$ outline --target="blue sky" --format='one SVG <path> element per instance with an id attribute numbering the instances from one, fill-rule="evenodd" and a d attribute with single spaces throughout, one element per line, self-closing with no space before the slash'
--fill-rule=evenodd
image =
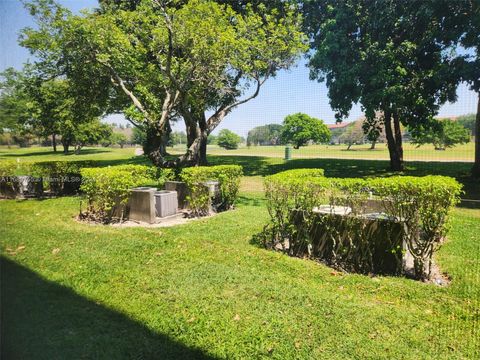
<path id="1" fill-rule="evenodd" d="M 304 60 L 300 59 L 299 63 L 292 69 L 280 72 L 276 78 L 268 80 L 262 88 L 258 97 L 239 107 L 229 114 L 215 132 L 223 128 L 228 128 L 243 136 L 253 127 L 270 123 L 281 123 L 286 115 L 298 112 L 303 112 L 323 120 L 327 123 L 334 123 L 334 113 L 330 107 L 325 84 L 309 80 L 308 71 Z M 34 25 L 29 15 L 25 10 L 20 0 L 0 0 L 0 72 L 9 67 L 21 68 L 22 64 L 29 58 L 29 53 L 17 44 L 18 32 L 25 27 Z M 477 98 L 475 93 L 468 90 L 467 86 L 461 85 L 458 90 L 458 102 L 451 104 L 446 104 L 441 108 L 439 116 L 446 117 L 476 112 Z M 83 8 L 96 6 L 97 0 L 63 0 L 59 2 L 74 11 L 78 11 Z M 356 105 L 352 110 L 348 120 L 354 120 L 362 115 L 360 107 Z M 125 122 L 123 115 L 114 115 L 105 120 L 111 122 Z M 180 125 L 177 129 L 183 129 Z"/>

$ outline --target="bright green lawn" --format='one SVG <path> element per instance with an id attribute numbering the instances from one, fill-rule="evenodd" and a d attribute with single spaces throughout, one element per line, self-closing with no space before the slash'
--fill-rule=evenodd
<path id="1" fill-rule="evenodd" d="M 345 145 L 315 145 L 303 147 L 297 150 L 292 149 L 292 155 L 294 159 L 309 158 L 327 158 L 385 160 L 389 160 L 389 154 L 386 144 L 378 144 L 375 150 L 369 150 L 370 144 L 352 146 L 351 150 L 347 151 Z M 455 161 L 474 162 L 474 141 L 464 145 L 460 145 L 443 151 L 439 151 L 434 149 L 433 145 L 425 145 L 417 148 L 416 146 L 409 143 L 404 143 L 404 158 L 408 161 Z M 208 145 L 208 152 L 213 155 L 231 155 L 254 156 L 259 156 L 283 158 L 285 146 L 261 146 L 241 147 L 236 150 L 226 150 L 214 145 Z"/>
<path id="2" fill-rule="evenodd" d="M 113 148 L 91 147 L 83 148 L 80 154 L 76 155 L 72 152 L 64 156 L 63 151 L 53 152 L 50 147 L 38 147 L 20 148 L 16 147 L 8 148 L 3 145 L 0 149 L 0 161 L 4 160 L 33 161 L 75 160 L 97 160 L 101 161 L 122 160 L 126 160 L 134 156 L 135 148 Z"/>
<path id="3" fill-rule="evenodd" d="M 192 358 L 252 358 L 271 357 L 281 359 L 305 358 L 438 359 L 478 358 L 480 354 L 479 328 L 480 270 L 480 211 L 455 212 L 451 236 L 438 255 L 439 265 L 453 278 L 452 286 L 444 288 L 401 278 L 342 275 L 312 261 L 292 258 L 258 247 L 250 241 L 267 219 L 263 200 L 258 196 L 243 193 L 238 209 L 215 217 L 167 229 L 116 228 L 75 223 L 73 219 L 78 210 L 79 198 L 67 198 L 38 201 L 0 201 L 2 237 L 2 350 L 5 358 L 40 359 L 65 358 L 137 359 Z"/>
<path id="4" fill-rule="evenodd" d="M 389 176 L 386 161 L 323 159 L 299 159 L 286 163 L 279 159 L 263 157 L 209 156 L 212 164 L 237 163 L 243 165 L 246 175 L 238 209 L 209 218 L 170 228 L 152 229 L 95 226 L 77 223 L 73 218 L 78 212 L 80 199 L 75 197 L 44 200 L 0 201 L 1 253 L 1 310 L 2 358 L 42 359 L 63 358 L 107 359 L 250 358 L 271 357 L 281 359 L 301 358 L 472 359 L 480 357 L 480 210 L 459 208 L 454 212 L 451 235 L 436 257 L 438 263 L 452 278 L 451 286 L 444 288 L 395 277 L 370 277 L 358 275 L 341 275 L 318 263 L 289 257 L 257 247 L 251 240 L 266 222 L 267 216 L 261 189 L 262 176 L 293 167 L 323 167 L 327 176 Z M 431 173 L 455 176 L 467 186 L 467 196 L 479 196 L 478 183 L 467 177 L 470 163 L 439 163 L 409 162 L 406 174 L 421 175 Z M 106 164 L 125 162 L 145 162 L 143 158 L 115 150 L 111 153 L 88 154 L 92 160 L 102 156 Z M 50 160 L 52 154 L 43 154 L 24 158 Z"/>

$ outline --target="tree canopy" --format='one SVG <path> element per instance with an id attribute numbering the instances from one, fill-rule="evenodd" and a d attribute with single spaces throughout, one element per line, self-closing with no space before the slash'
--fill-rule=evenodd
<path id="1" fill-rule="evenodd" d="M 268 125 L 259 126 L 252 129 L 248 132 L 247 139 L 247 145 L 280 145 L 281 141 L 282 125 L 278 124 L 266 124 Z"/>
<path id="2" fill-rule="evenodd" d="M 50 1 L 43 0 L 30 3 L 29 8 L 39 24 L 39 30 L 28 29 L 24 30 L 22 44 L 30 49 L 38 59 L 44 70 L 55 69 L 74 82 L 108 111 L 124 113 L 135 126 L 144 128 L 147 135 L 145 152 L 156 165 L 168 165 L 163 156 L 173 120 L 184 119 L 188 141 L 188 152 L 179 159 L 179 163 L 196 164 L 205 161 L 205 148 L 208 134 L 236 107 L 257 96 L 263 83 L 281 69 L 290 67 L 305 48 L 304 37 L 300 28 L 300 18 L 293 8 L 287 7 L 282 17 L 278 17 L 275 9 L 269 10 L 261 5 L 254 7 L 247 4 L 240 14 L 229 6 L 206 0 L 175 1 L 143 0 L 124 6 L 123 1 L 103 2 L 101 10 L 74 15 Z"/>
<path id="3" fill-rule="evenodd" d="M 455 60 L 444 56 L 445 46 L 440 43 L 436 37 L 439 22 L 437 18 L 432 17 L 433 2 L 403 1 L 380 2 L 349 0 L 340 2 L 333 0 L 327 0 L 322 2 L 312 1 L 305 2 L 304 10 L 306 19 L 305 26 L 312 39 L 312 47 L 315 51 L 310 59 L 311 77 L 320 81 L 326 81 L 331 106 L 336 112 L 339 121 L 348 115 L 353 103 L 361 103 L 370 126 L 375 127 L 379 120 L 384 124 L 390 155 L 392 169 L 400 171 L 403 167 L 403 153 L 400 123 L 413 127 L 422 125 L 435 115 L 442 104 L 456 99 L 456 87 L 460 80 L 455 70 Z M 381 118 L 374 116 L 379 112 L 383 114 Z"/>
<path id="4" fill-rule="evenodd" d="M 242 140 L 240 136 L 231 131 L 227 129 L 221 129 L 216 139 L 217 144 L 221 147 L 226 149 L 229 150 L 237 149 Z"/>
<path id="5" fill-rule="evenodd" d="M 294 148 L 297 149 L 302 146 L 305 146 L 310 141 L 317 143 L 329 142 L 331 135 L 330 131 L 323 121 L 309 116 L 309 115 L 301 113 L 297 113 L 295 114 L 289 115 L 284 119 L 281 138 L 284 143 L 289 143 L 293 144 Z"/>

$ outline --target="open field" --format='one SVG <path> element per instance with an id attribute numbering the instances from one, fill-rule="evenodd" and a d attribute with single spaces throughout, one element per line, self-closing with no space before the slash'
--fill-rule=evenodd
<path id="1" fill-rule="evenodd" d="M 364 145 L 354 145 L 348 152 L 345 145 L 313 145 L 299 148 L 298 150 L 292 149 L 292 154 L 293 158 L 327 158 L 350 159 L 377 160 L 388 160 L 389 156 L 386 144 L 377 144 L 376 150 L 369 150 L 370 145 L 366 144 Z M 414 144 L 404 143 L 404 159 L 407 161 L 451 161 L 474 162 L 474 142 L 441 151 L 435 150 L 432 145 L 425 145 L 417 148 Z M 261 146 L 241 147 L 236 150 L 226 150 L 214 145 L 209 145 L 208 153 L 214 155 L 232 155 L 275 157 L 284 158 L 284 146 Z"/>
<path id="2" fill-rule="evenodd" d="M 26 158 L 40 160 L 55 160 L 71 158 L 81 160 L 89 159 L 93 156 L 97 159 L 104 160 L 112 158 L 119 159 L 125 159 L 134 154 L 134 148 L 116 148 L 88 147 L 83 149 L 79 155 L 70 154 L 65 155 L 61 152 L 54 153 L 51 148 L 39 147 L 20 148 L 16 147 L 9 148 L 0 146 L 0 158 Z M 377 144 L 376 149 L 370 151 L 369 144 L 352 146 L 351 150 L 347 151 L 345 145 L 312 145 L 292 150 L 293 159 L 308 159 L 317 158 L 340 159 L 383 160 L 390 160 L 386 144 Z M 442 151 L 434 150 L 433 146 L 427 145 L 417 147 L 409 143 L 404 143 L 404 157 L 406 161 L 448 161 L 473 162 L 474 156 L 474 142 L 458 146 Z M 235 150 L 226 150 L 215 145 L 208 145 L 208 151 L 209 155 L 255 156 L 278 158 L 284 159 L 285 146 L 253 146 L 249 147 L 243 146 Z M 182 153 L 185 148 L 184 144 L 168 149 L 173 154 Z"/>
<path id="3" fill-rule="evenodd" d="M 446 288 L 397 277 L 373 277 L 351 274 L 342 274 L 316 262 L 294 258 L 264 249 L 255 242 L 254 237 L 268 220 L 262 192 L 262 177 L 288 168 L 323 167 L 328 177 L 347 177 L 390 176 L 387 161 L 336 159 L 298 159 L 286 162 L 279 158 L 256 156 L 231 156 L 209 155 L 211 164 L 237 163 L 243 166 L 245 174 L 237 210 L 171 228 L 117 228 L 109 226 L 80 224 L 74 220 L 81 198 L 75 197 L 41 200 L 0 200 L 1 254 L 2 358 L 45 359 L 59 358 L 140 359 L 304 358 L 355 359 L 419 359 L 463 359 L 480 357 L 480 260 L 480 210 L 460 207 L 454 211 L 449 239 L 436 256 L 436 260 L 453 282 Z M 454 176 L 465 184 L 468 196 L 480 197 L 478 184 L 467 176 L 471 163 L 431 162 L 409 162 L 405 174 L 414 175 L 438 174 Z M 133 155 L 133 149 L 95 149 L 81 155 L 83 159 L 99 160 L 104 165 L 124 163 L 145 163 L 145 157 Z M 21 161 L 78 158 L 42 152 L 40 148 L 30 150 L 33 154 L 23 156 Z M 3 151 L 2 158 L 17 158 L 21 152 Z"/>
<path id="4" fill-rule="evenodd" d="M 82 149 L 80 154 L 76 155 L 72 152 L 66 155 L 60 151 L 56 152 L 52 151 L 51 147 L 36 147 L 20 148 L 16 147 L 8 148 L 3 145 L 0 149 L 0 160 L 35 161 L 76 160 L 95 160 L 106 161 L 110 160 L 115 161 L 121 161 L 126 160 L 134 156 L 135 149 L 131 147 L 127 148 L 117 148 L 87 147 Z"/>
<path id="5" fill-rule="evenodd" d="M 251 154 L 246 156 L 236 155 L 235 151 L 219 150 L 214 146 L 209 147 L 209 163 L 214 164 L 238 164 L 243 166 L 245 175 L 242 184 L 242 189 L 248 191 L 262 191 L 262 177 L 273 173 L 292 168 L 324 168 L 327 177 L 356 177 L 391 176 L 396 174 L 387 170 L 389 165 L 387 160 L 316 158 L 296 158 L 286 163 L 281 156 L 275 157 L 255 155 Z M 0 160 L 33 161 L 74 160 L 95 160 L 104 166 L 128 163 L 144 164 L 149 162 L 144 156 L 134 156 L 135 148 L 110 148 L 93 147 L 83 149 L 81 154 L 77 155 L 70 154 L 65 155 L 60 152 L 55 153 L 49 148 L 41 147 L 21 148 L 14 148 L 8 149 L 4 146 L 0 151 Z M 432 174 L 450 176 L 454 177 L 464 185 L 465 194 L 463 198 L 480 200 L 480 184 L 469 176 L 471 163 L 467 162 L 433 161 L 407 161 L 404 175 L 421 176 Z M 270 147 L 252 147 L 252 149 L 267 149 Z M 169 149 L 173 153 L 178 152 L 179 148 Z"/>

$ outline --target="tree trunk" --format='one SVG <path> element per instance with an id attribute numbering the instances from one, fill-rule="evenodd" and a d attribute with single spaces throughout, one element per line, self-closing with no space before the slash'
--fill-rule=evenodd
<path id="1" fill-rule="evenodd" d="M 402 139 L 399 119 L 397 113 L 393 114 L 394 129 L 392 129 L 392 113 L 389 111 L 385 111 L 385 130 L 389 152 L 390 158 L 390 169 L 394 171 L 403 171 L 403 154 Z"/>
<path id="2" fill-rule="evenodd" d="M 472 168 L 472 176 L 476 177 L 480 177 L 480 94 L 479 92 L 477 106 L 477 111 L 475 125 L 475 157 L 474 164 Z"/>
<path id="3" fill-rule="evenodd" d="M 56 136 L 56 135 L 54 132 L 52 135 L 52 141 L 53 151 L 56 152 L 57 152 Z"/>
<path id="4" fill-rule="evenodd" d="M 61 142 L 63 147 L 63 152 L 64 154 L 68 154 L 70 145 L 70 141 L 66 140 L 64 140 L 63 137 Z"/>
<path id="5" fill-rule="evenodd" d="M 376 145 L 376 141 L 372 141 L 371 144 L 370 150 L 374 150 Z"/>
<path id="6" fill-rule="evenodd" d="M 200 131 L 199 133 L 187 150 L 187 152 L 180 158 L 178 162 L 178 166 L 202 166 L 207 165 L 206 150 L 207 143 L 207 139 L 208 135 L 207 135 L 206 131 Z"/>
<path id="7" fill-rule="evenodd" d="M 181 157 L 179 159 L 178 166 L 203 166 L 208 164 L 206 152 L 207 148 L 207 139 L 209 134 L 205 116 L 203 109 L 194 114 L 191 111 L 184 115 L 184 119 L 186 127 L 187 139 L 187 152 Z"/>
<path id="8" fill-rule="evenodd" d="M 152 162 L 155 166 L 162 167 L 168 167 L 167 161 L 163 158 L 167 155 L 166 148 L 167 143 L 169 134 L 168 129 L 164 130 L 158 128 L 154 126 L 149 126 L 146 130 L 146 140 L 143 146 L 144 153 Z"/>
<path id="9" fill-rule="evenodd" d="M 185 121 L 187 132 L 187 150 L 185 154 L 179 159 L 179 166 L 202 166 L 207 165 L 207 158 L 206 154 L 208 133 L 206 127 L 206 123 L 203 115 L 197 122 Z"/>

